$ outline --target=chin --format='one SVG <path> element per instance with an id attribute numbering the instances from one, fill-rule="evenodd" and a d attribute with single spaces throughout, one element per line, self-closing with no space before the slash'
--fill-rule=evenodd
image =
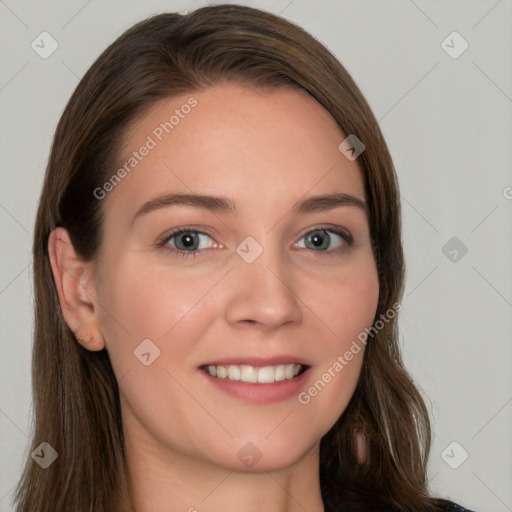
<path id="1" fill-rule="evenodd" d="M 302 441 L 305 444 L 300 445 L 296 442 L 292 443 L 278 436 L 273 440 L 265 439 L 250 441 L 242 441 L 234 442 L 235 448 L 231 451 L 220 454 L 218 458 L 212 461 L 215 464 L 220 464 L 228 470 L 240 472 L 255 473 L 274 472 L 284 470 L 294 465 L 303 459 L 312 456 L 316 447 L 319 447 L 320 440 L 309 445 L 306 444 L 303 437 Z"/>

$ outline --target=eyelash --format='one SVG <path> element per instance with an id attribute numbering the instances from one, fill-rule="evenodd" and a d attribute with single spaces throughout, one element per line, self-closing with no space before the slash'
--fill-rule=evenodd
<path id="1" fill-rule="evenodd" d="M 169 246 L 168 244 L 171 239 L 176 236 L 185 233 L 193 233 L 206 235 L 213 239 L 213 236 L 206 230 L 199 229 L 192 227 L 182 227 L 168 232 L 159 239 L 156 244 L 158 248 L 175 253 L 178 257 L 187 259 L 199 256 L 204 250 L 183 251 Z M 352 247 L 354 243 L 353 239 L 350 233 L 340 228 L 334 228 L 330 226 L 318 226 L 306 232 L 300 237 L 301 239 L 314 232 L 319 231 L 325 231 L 328 233 L 333 233 L 341 237 L 348 246 L 348 247 Z M 315 251 L 308 249 L 307 250 L 320 253 L 324 256 L 332 257 L 347 249 L 347 246 L 333 250 Z"/>

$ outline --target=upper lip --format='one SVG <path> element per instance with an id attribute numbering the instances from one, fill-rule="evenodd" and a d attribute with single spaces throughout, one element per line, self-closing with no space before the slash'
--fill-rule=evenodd
<path id="1" fill-rule="evenodd" d="M 279 355 L 267 358 L 258 356 L 229 357 L 216 359 L 208 362 L 200 366 L 206 366 L 211 365 L 215 366 L 240 365 L 247 365 L 259 367 L 273 366 L 283 364 L 300 364 L 304 366 L 311 366 L 310 362 L 300 357 L 292 355 Z"/>

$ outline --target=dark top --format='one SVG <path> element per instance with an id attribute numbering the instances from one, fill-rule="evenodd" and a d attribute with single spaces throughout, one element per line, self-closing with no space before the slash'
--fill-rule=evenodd
<path id="1" fill-rule="evenodd" d="M 440 512 L 475 512 L 465 508 L 453 502 L 448 502 L 450 503 L 437 510 Z M 386 510 L 377 505 L 378 509 L 373 507 L 369 508 L 362 506 L 365 508 L 361 508 L 357 506 L 353 510 L 359 512 L 380 512 Z M 325 508 L 325 512 L 338 512 L 338 508 L 327 502 L 324 504 Z M 351 507 L 347 508 L 342 509 L 344 510 L 351 511 L 352 509 Z"/>
<path id="2" fill-rule="evenodd" d="M 452 508 L 446 510 L 450 512 L 474 512 L 459 505 L 454 503 Z"/>
<path id="3" fill-rule="evenodd" d="M 397 512 L 397 507 L 391 503 L 383 494 L 388 494 L 377 492 L 373 484 L 348 482 L 340 483 L 328 477 L 324 474 L 321 474 L 321 489 L 325 512 Z M 433 503 L 428 512 L 475 512 L 460 505 L 448 499 L 438 497 L 432 499 Z"/>
<path id="4" fill-rule="evenodd" d="M 453 505 L 444 507 L 439 509 L 439 512 L 475 512 L 465 508 L 455 503 L 451 503 Z M 373 512 L 380 512 L 384 509 L 376 508 L 369 509 L 367 508 L 359 508 L 353 509 L 358 511 Z M 332 506 L 325 502 L 325 512 L 338 512 L 337 508 Z M 342 509 L 345 510 L 350 511 L 350 508 L 346 509 Z"/>
<path id="5" fill-rule="evenodd" d="M 325 479 L 322 486 L 321 486 L 325 512 L 396 512 L 397 508 L 388 501 L 377 493 L 372 492 L 372 488 L 363 488 L 355 489 L 353 485 L 345 484 L 340 494 L 340 489 L 336 484 L 328 483 Z M 435 498 L 436 504 L 430 510 L 430 512 L 474 512 L 473 510 L 467 509 L 462 506 L 447 499 L 441 498 Z"/>

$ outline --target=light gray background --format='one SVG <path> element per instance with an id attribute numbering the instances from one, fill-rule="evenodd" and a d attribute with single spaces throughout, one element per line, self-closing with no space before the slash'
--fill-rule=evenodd
<path id="1" fill-rule="evenodd" d="M 390 147 L 399 176 L 403 204 L 404 236 L 408 273 L 400 326 L 405 361 L 431 408 L 435 438 L 429 466 L 430 487 L 440 496 L 448 497 L 480 512 L 512 511 L 512 379 L 511 375 L 512 281 L 511 277 L 512 139 L 512 1 L 350 0 L 338 1 L 264 0 L 239 2 L 279 13 L 310 31 L 339 57 L 361 88 L 374 111 Z M 32 327 L 32 278 L 30 249 L 37 201 L 55 126 L 73 89 L 100 52 L 129 26 L 154 12 L 190 10 L 207 4 L 201 1 L 28 1 L 0 0 L 0 117 L 1 164 L 0 173 L 1 276 L 0 281 L 1 346 L 0 427 L 0 511 L 10 511 L 13 488 L 27 450 L 30 412 L 30 354 Z M 60 46 L 48 59 L 42 59 L 30 46 L 42 31 L 48 31 Z M 455 30 L 470 44 L 467 50 L 455 60 L 446 53 L 441 43 Z M 457 261 L 451 247 L 441 249 L 454 236 L 469 249 L 464 256 L 457 247 Z M 455 470 L 442 457 L 443 451 L 455 440 L 458 444 L 444 455 L 454 465 L 467 450 L 469 458 Z M 452 52 L 461 48 L 459 39 L 447 39 Z"/>

